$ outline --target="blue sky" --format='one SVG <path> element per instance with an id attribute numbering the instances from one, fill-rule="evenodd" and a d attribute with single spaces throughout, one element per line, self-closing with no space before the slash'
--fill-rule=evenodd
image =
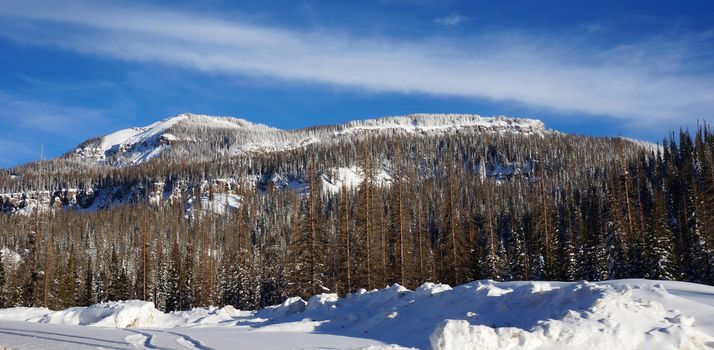
<path id="1" fill-rule="evenodd" d="M 43 142 L 48 156 L 58 156 L 85 139 L 122 128 L 145 125 L 162 118 L 184 112 L 236 116 L 282 128 L 296 128 L 370 117 L 426 112 L 496 114 L 540 118 L 552 129 L 590 135 L 621 135 L 657 141 L 679 126 L 693 128 L 699 120 L 714 120 L 714 1 L 470 1 L 380 0 L 344 1 L 203 1 L 199 4 L 183 1 L 37 1 L 3 0 L 0 4 L 0 168 L 37 159 Z"/>

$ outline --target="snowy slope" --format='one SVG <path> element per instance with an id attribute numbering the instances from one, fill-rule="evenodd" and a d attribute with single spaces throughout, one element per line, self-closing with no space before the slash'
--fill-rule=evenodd
<path id="1" fill-rule="evenodd" d="M 200 348 L 227 349 L 240 347 L 255 349 L 343 348 L 397 349 L 401 348 L 438 349 L 705 349 L 714 347 L 714 287 L 681 282 L 638 280 L 598 282 L 506 282 L 478 281 L 452 288 L 446 285 L 424 284 L 413 292 L 397 285 L 380 290 L 363 291 L 340 298 L 333 294 L 320 294 L 307 301 L 293 297 L 279 305 L 256 311 L 240 311 L 231 307 L 202 309 L 165 314 L 153 308 L 153 304 L 139 301 L 105 303 L 86 308 L 75 308 L 54 312 L 40 308 L 16 308 L 0 310 L 0 345 L 21 349 L 49 348 L 74 349 L 81 345 L 105 346 L 110 343 L 115 348 Z M 66 334 L 72 334 L 74 342 L 67 342 Z"/>
<path id="2" fill-rule="evenodd" d="M 261 124 L 255 124 L 242 119 L 189 114 L 182 114 L 164 119 L 144 127 L 134 127 L 117 131 L 99 138 L 99 142 L 84 144 L 73 151 L 75 156 L 84 159 L 91 159 L 101 163 L 106 161 L 108 157 L 119 156 L 118 162 L 114 165 L 130 165 L 140 163 L 158 156 L 174 142 L 181 141 L 181 139 L 170 133 L 170 129 L 179 124 L 200 128 L 217 129 L 247 129 L 265 131 L 276 130 Z"/>
<path id="3" fill-rule="evenodd" d="M 164 154 L 166 150 L 173 149 L 177 155 L 189 155 L 208 159 L 218 156 L 231 156 L 254 152 L 266 152 L 281 151 L 304 147 L 316 143 L 333 142 L 372 133 L 425 135 L 455 132 L 476 132 L 538 134 L 546 132 L 544 124 L 538 120 L 501 117 L 483 117 L 476 115 L 438 114 L 422 114 L 355 121 L 339 125 L 316 127 L 294 130 L 282 130 L 236 118 L 186 114 L 181 114 L 157 122 L 147 126 L 124 129 L 83 143 L 71 153 L 72 157 L 115 166 L 127 166 L 141 163 Z M 199 146 L 218 142 L 226 143 L 216 154 L 203 154 L 192 150 Z"/>

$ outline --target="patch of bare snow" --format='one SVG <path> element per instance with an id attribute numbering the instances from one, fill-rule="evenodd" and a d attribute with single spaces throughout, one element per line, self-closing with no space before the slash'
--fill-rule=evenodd
<path id="1" fill-rule="evenodd" d="M 226 193 L 213 193 L 213 198 L 211 201 L 208 195 L 201 196 L 201 204 L 202 208 L 210 211 L 217 214 L 223 214 L 229 211 L 236 211 L 240 206 L 242 200 L 240 196 L 236 194 Z"/>
<path id="2" fill-rule="evenodd" d="M 364 172 L 361 167 L 355 166 L 351 166 L 349 167 L 341 167 L 331 168 L 325 171 L 321 176 L 322 186 L 322 191 L 326 193 L 337 193 L 341 191 L 343 187 L 347 188 L 349 190 L 353 190 L 359 187 L 364 180 Z M 393 180 L 391 175 L 384 169 L 378 169 L 374 176 L 374 182 L 377 187 L 389 187 Z"/>
<path id="3" fill-rule="evenodd" d="M 17 264 L 22 261 L 22 259 L 21 255 L 17 252 L 7 247 L 2 247 L 1 249 L 0 247 L 0 251 L 2 254 L 2 259 L 1 263 L 5 264 L 7 266 L 13 266 Z"/>

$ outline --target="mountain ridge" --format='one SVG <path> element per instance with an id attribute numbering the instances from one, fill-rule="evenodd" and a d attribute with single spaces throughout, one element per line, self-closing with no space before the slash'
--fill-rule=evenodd
<path id="1" fill-rule="evenodd" d="M 183 113 L 157 121 L 146 126 L 123 129 L 85 141 L 62 157 L 0 172 L 0 204 L 2 211 L 31 213 L 36 206 L 86 209 L 103 209 L 141 201 L 157 204 L 196 197 L 194 202 L 205 202 L 211 188 L 214 195 L 225 192 L 228 199 L 245 190 L 262 192 L 287 189 L 303 195 L 310 188 L 310 174 L 319 176 L 318 185 L 323 193 L 333 195 L 345 189 L 351 191 L 359 189 L 368 170 L 375 176 L 373 185 L 387 189 L 391 181 L 400 176 L 394 164 L 403 157 L 410 158 L 415 170 L 409 174 L 401 174 L 415 180 L 442 178 L 451 157 L 464 157 L 463 181 L 482 181 L 487 177 L 502 181 L 517 177 L 527 183 L 540 176 L 534 172 L 539 161 L 548 162 L 550 157 L 557 158 L 556 166 L 577 178 L 590 176 L 589 166 L 609 162 L 638 150 L 655 151 L 652 145 L 634 140 L 573 135 L 547 129 L 541 120 L 500 116 L 488 117 L 472 114 L 417 114 L 350 121 L 342 124 L 316 126 L 291 130 L 284 130 L 238 118 Z M 584 160 L 571 164 L 569 157 L 583 152 Z M 398 143 L 405 153 L 398 156 L 393 152 Z M 366 170 L 365 155 L 372 158 Z M 461 149 L 457 154 L 453 146 Z M 444 152 L 453 153 L 450 158 Z"/>
<path id="2" fill-rule="evenodd" d="M 177 143 L 188 143 L 215 142 L 208 134 L 215 134 L 216 138 L 227 136 L 235 138 L 226 144 L 224 156 L 232 156 L 254 152 L 264 152 L 281 151 L 304 147 L 315 142 L 332 142 L 368 133 L 383 133 L 387 132 L 420 135 L 427 135 L 442 132 L 458 132 L 462 130 L 477 132 L 507 132 L 525 134 L 539 134 L 550 132 L 541 120 L 522 118 L 511 118 L 503 116 L 484 117 L 474 114 L 414 114 L 357 120 L 331 125 L 321 125 L 289 130 L 280 129 L 238 118 L 187 113 L 182 113 L 153 123 L 143 127 L 134 127 L 120 130 L 82 142 L 68 154 L 71 158 L 119 167 L 135 165 L 160 156 Z"/>

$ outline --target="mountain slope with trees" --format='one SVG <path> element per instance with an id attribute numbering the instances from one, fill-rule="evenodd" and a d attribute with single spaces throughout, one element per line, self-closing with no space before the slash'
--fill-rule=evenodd
<path id="1" fill-rule="evenodd" d="M 102 301 L 134 298 L 153 301 L 159 309 L 169 311 L 209 305 L 233 305 L 244 310 L 280 303 L 288 296 L 308 296 L 328 290 L 342 295 L 362 288 L 373 289 L 397 282 L 411 289 L 427 281 L 460 284 L 474 279 L 519 280 L 598 280 L 618 278 L 670 279 L 714 284 L 714 134 L 708 125 L 667 137 L 659 147 L 620 138 L 585 137 L 549 131 L 531 132 L 513 129 L 451 128 L 433 132 L 374 131 L 369 122 L 354 123 L 362 128 L 316 128 L 311 136 L 329 135 L 331 141 L 309 142 L 296 147 L 246 152 L 214 153 L 246 144 L 236 134 L 199 132 L 194 136 L 201 144 L 169 145 L 168 152 L 135 164 L 87 161 L 70 154 L 64 157 L 0 171 L 0 193 L 19 193 L 18 197 L 3 196 L 0 245 L 21 258 L 6 259 L 0 273 L 3 305 L 45 306 L 56 309 Z M 176 139 L 186 139 L 192 128 L 172 130 Z M 89 140 L 85 145 L 98 145 L 102 140 Z M 347 172 L 358 178 L 340 178 Z M 502 119 L 509 126 L 520 123 Z"/>

